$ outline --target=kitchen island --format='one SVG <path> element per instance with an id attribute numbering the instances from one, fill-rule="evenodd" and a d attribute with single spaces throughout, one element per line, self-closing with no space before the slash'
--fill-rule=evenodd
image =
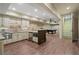
<path id="1" fill-rule="evenodd" d="M 29 32 L 29 39 L 27 40 L 34 42 L 38 44 L 42 44 L 42 43 L 46 42 L 46 34 L 45 30 L 40 30 L 36 31 L 33 31 Z"/>
<path id="2" fill-rule="evenodd" d="M 52 34 L 56 34 L 56 30 L 39 30 L 37 31 L 30 31 L 29 34 L 29 39 L 27 40 L 34 42 L 38 44 L 42 44 L 42 43 L 46 42 L 46 33 L 52 32 Z"/>

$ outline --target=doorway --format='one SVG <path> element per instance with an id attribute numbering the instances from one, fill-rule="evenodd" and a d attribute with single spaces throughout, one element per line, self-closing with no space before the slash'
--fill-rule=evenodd
<path id="1" fill-rule="evenodd" d="M 68 15 L 64 15 L 63 28 L 63 38 L 70 39 L 72 39 L 72 15 L 70 14 L 66 14 Z"/>

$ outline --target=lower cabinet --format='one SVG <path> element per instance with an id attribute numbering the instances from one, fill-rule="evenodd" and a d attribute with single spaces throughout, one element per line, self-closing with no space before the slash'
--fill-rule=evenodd
<path id="1" fill-rule="evenodd" d="M 28 33 L 18 33 L 18 40 L 28 39 Z"/>
<path id="2" fill-rule="evenodd" d="M 23 40 L 23 33 L 18 33 L 18 41 Z"/>
<path id="3" fill-rule="evenodd" d="M 28 39 L 29 37 L 29 33 L 28 32 L 23 34 L 25 35 L 24 36 L 23 35 L 24 39 Z"/>
<path id="4" fill-rule="evenodd" d="M 12 36 L 12 42 L 14 42 L 18 41 L 18 33 L 14 33 Z"/>
<path id="5" fill-rule="evenodd" d="M 13 33 L 12 35 L 12 39 L 8 39 L 4 40 L 4 44 L 6 44 L 18 41 L 17 37 L 18 38 L 17 36 L 19 35 L 17 33 Z"/>
<path id="6" fill-rule="evenodd" d="M 4 44 L 6 44 L 18 41 L 26 39 L 28 39 L 28 32 L 20 32 L 22 33 L 18 32 L 20 33 L 13 33 L 12 35 L 12 39 L 8 39 L 4 40 Z"/>

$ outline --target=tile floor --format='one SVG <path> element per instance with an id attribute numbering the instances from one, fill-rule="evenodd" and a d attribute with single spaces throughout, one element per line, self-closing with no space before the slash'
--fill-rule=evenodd
<path id="1" fill-rule="evenodd" d="M 5 45 L 5 55 L 74 55 L 79 54 L 79 48 L 76 44 L 72 43 L 72 40 L 70 39 L 59 39 L 57 35 L 47 34 L 47 41 L 43 44 L 39 45 L 35 43 L 33 43 L 29 41 L 26 40 L 22 41 L 7 45 Z"/>

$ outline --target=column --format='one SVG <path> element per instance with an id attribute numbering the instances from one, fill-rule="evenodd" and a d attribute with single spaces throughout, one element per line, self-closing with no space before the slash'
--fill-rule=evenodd
<path id="1" fill-rule="evenodd" d="M 3 40 L 0 40 L 0 55 L 3 55 L 4 51 L 4 47 Z"/>
<path id="2" fill-rule="evenodd" d="M 62 17 L 59 22 L 59 38 L 62 39 L 63 39 L 63 19 L 65 18 Z"/>

